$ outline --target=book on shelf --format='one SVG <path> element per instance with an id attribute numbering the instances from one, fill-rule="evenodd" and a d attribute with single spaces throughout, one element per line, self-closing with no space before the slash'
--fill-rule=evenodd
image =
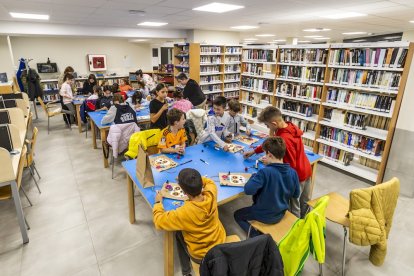
<path id="1" fill-rule="evenodd" d="M 276 92 L 281 95 L 295 98 L 310 99 L 308 100 L 320 101 L 322 93 L 323 88 L 322 86 L 306 85 L 292 83 L 278 82 L 277 83 L 277 88 Z"/>
<path id="2" fill-rule="evenodd" d="M 280 49 L 280 62 L 285 63 L 300 63 L 321 64 L 325 64 L 327 59 L 328 51 L 327 49 L 291 49 L 289 48 L 283 49 L 284 48 Z"/>
<path id="3" fill-rule="evenodd" d="M 224 90 L 229 89 L 239 89 L 240 87 L 239 83 L 237 82 L 233 83 L 225 83 L 224 86 Z"/>
<path id="4" fill-rule="evenodd" d="M 200 53 L 203 54 L 203 53 L 208 54 L 221 54 L 221 46 L 200 46 Z"/>
<path id="5" fill-rule="evenodd" d="M 203 91 L 207 91 L 211 92 L 214 91 L 221 92 L 221 84 L 202 84 L 200 85 L 202 90 Z"/>
<path id="6" fill-rule="evenodd" d="M 202 63 L 209 64 L 218 64 L 222 63 L 221 57 L 219 56 L 201 56 L 200 59 L 200 64 L 204 64 Z"/>
<path id="7" fill-rule="evenodd" d="M 275 55 L 276 51 L 275 50 L 255 49 L 243 49 L 242 56 L 243 54 L 243 60 L 255 60 L 265 62 L 275 62 Z"/>
<path id="8" fill-rule="evenodd" d="M 225 53 L 228 54 L 240 54 L 241 56 L 242 52 L 242 46 L 226 46 L 225 49 Z"/>
<path id="9" fill-rule="evenodd" d="M 244 63 L 243 66 L 243 73 L 253 75 L 263 76 L 267 76 L 271 78 L 273 77 L 274 79 L 275 75 L 275 66 L 272 64 L 251 63 L 250 63 Z"/>
<path id="10" fill-rule="evenodd" d="M 324 82 L 325 68 L 321 67 L 304 67 L 292 65 L 281 65 L 278 77 L 281 78 L 286 79 L 301 80 L 315 82 Z"/>
<path id="11" fill-rule="evenodd" d="M 226 57 L 225 58 L 225 63 L 231 63 L 240 62 L 240 57 L 238 56 L 228 56 Z"/>
<path id="12" fill-rule="evenodd" d="M 401 76 L 401 72 L 391 72 L 362 69 L 342 69 L 334 68 L 330 73 L 329 82 L 332 84 L 336 84 L 352 86 L 357 86 L 373 88 L 377 88 L 394 90 L 398 90 L 400 84 Z"/>
<path id="13" fill-rule="evenodd" d="M 220 72 L 220 66 L 203 66 L 200 68 L 200 72 L 202 73 L 205 73 Z"/>
<path id="14" fill-rule="evenodd" d="M 259 79 L 247 77 L 241 79 L 241 86 L 245 88 L 262 92 L 273 92 L 274 88 L 274 80 Z"/>
<path id="15" fill-rule="evenodd" d="M 211 75 L 207 76 L 201 76 L 200 79 L 200 83 L 217 82 L 221 81 L 221 79 L 220 75 Z"/>
<path id="16" fill-rule="evenodd" d="M 237 98 L 238 100 L 239 96 L 239 91 L 232 91 L 230 92 L 226 92 L 224 93 L 224 97 L 229 98 Z"/>
<path id="17" fill-rule="evenodd" d="M 288 111 L 294 112 L 306 117 L 311 117 L 319 112 L 319 105 L 304 103 L 282 99 L 281 98 L 278 102 L 278 108 L 282 110 L 283 114 L 283 110 Z"/>
<path id="18" fill-rule="evenodd" d="M 316 130 L 316 125 L 318 125 L 314 122 L 312 122 L 295 118 L 288 115 L 283 115 L 283 117 L 285 121 L 293 123 L 295 125 L 305 133 L 305 132 L 314 131 Z"/>
<path id="19" fill-rule="evenodd" d="M 224 77 L 224 81 L 234 81 L 239 82 L 240 80 L 240 75 L 238 74 L 226 74 Z"/>
<path id="20" fill-rule="evenodd" d="M 329 60 L 329 65 L 354 66 L 372 67 L 385 68 L 399 68 L 404 67 L 406 57 L 408 53 L 408 48 L 377 48 L 355 49 L 339 49 L 331 50 L 331 54 Z"/>
<path id="21" fill-rule="evenodd" d="M 225 65 L 225 69 L 224 67 L 225 72 L 240 72 L 240 68 L 241 68 L 239 64 L 235 64 L 233 65 Z"/>

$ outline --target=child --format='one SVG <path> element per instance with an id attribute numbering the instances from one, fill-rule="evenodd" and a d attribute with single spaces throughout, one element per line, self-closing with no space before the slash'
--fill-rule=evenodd
<path id="1" fill-rule="evenodd" d="M 107 113 L 102 119 L 101 124 L 109 124 L 113 122 L 116 124 L 123 124 L 130 123 L 134 122 L 137 123 L 136 112 L 126 103 L 124 103 L 122 95 L 118 93 L 116 93 L 113 98 L 113 104 L 110 108 Z"/>
<path id="2" fill-rule="evenodd" d="M 224 243 L 226 238 L 225 230 L 219 219 L 217 204 L 217 186 L 212 180 L 201 176 L 197 170 L 191 168 L 187 168 L 180 171 L 178 178 L 178 184 L 190 200 L 184 201 L 184 205 L 174 210 L 165 212 L 162 203 L 162 197 L 160 193 L 157 193 L 153 210 L 153 219 L 156 228 L 168 231 L 176 231 L 177 250 L 179 255 L 183 275 L 190 275 L 191 271 L 190 258 L 197 263 L 200 263 L 208 251 L 216 245 Z"/>
<path id="3" fill-rule="evenodd" d="M 158 147 L 162 153 L 171 153 L 184 154 L 186 142 L 187 140 L 186 132 L 184 128 L 185 121 L 185 114 L 180 110 L 175 108 L 171 108 L 167 113 L 167 118 L 169 126 L 162 130 L 160 140 Z"/>
<path id="4" fill-rule="evenodd" d="M 173 97 L 175 101 L 175 102 L 172 107 L 175 108 L 176 108 L 186 113 L 190 110 L 191 110 L 193 106 L 191 102 L 185 99 L 183 99 L 183 95 L 181 91 L 176 91 L 173 93 Z"/>
<path id="5" fill-rule="evenodd" d="M 266 124 L 266 125 L 275 136 L 280 136 L 284 141 L 286 145 L 286 154 L 283 159 L 284 163 L 289 163 L 292 168 L 297 172 L 299 178 L 301 190 L 300 201 L 294 201 L 292 205 L 292 213 L 302 218 L 306 215 L 308 207 L 306 203 L 310 200 L 310 188 L 312 171 L 310 163 L 305 153 L 303 143 L 301 137 L 303 133 L 297 126 L 290 122 L 286 122 L 283 120 L 281 111 L 277 108 L 272 106 L 267 106 L 261 113 L 258 118 L 259 122 Z M 262 147 L 258 146 L 254 151 L 251 151 L 244 154 L 245 158 L 249 157 L 254 154 L 263 152 Z"/>
<path id="6" fill-rule="evenodd" d="M 111 86 L 107 85 L 106 84 L 103 88 L 104 94 L 103 92 L 103 96 L 97 101 L 97 111 L 103 110 L 107 110 L 111 107 L 112 103 L 112 92 L 111 92 L 113 88 Z"/>
<path id="7" fill-rule="evenodd" d="M 69 117 L 69 124 L 73 124 L 72 128 L 73 127 L 78 127 L 75 123 L 76 120 L 75 115 L 76 114 L 75 107 L 72 102 L 74 98 L 71 86 L 72 87 L 74 79 L 73 75 L 69 73 L 67 73 L 64 78 L 64 82 L 61 87 L 59 93 L 62 98 L 63 103 L 68 109 L 67 115 L 68 113 Z"/>
<path id="8" fill-rule="evenodd" d="M 255 220 L 268 224 L 273 224 L 278 222 L 283 218 L 285 211 L 289 209 L 291 199 L 299 197 L 300 193 L 299 180 L 296 172 L 289 165 L 283 163 L 283 157 L 285 156 L 286 146 L 282 138 L 278 137 L 272 137 L 265 140 L 262 147 L 266 154 L 264 162 L 266 166 L 260 170 L 249 179 L 244 188 L 245 195 L 253 195 L 253 205 L 237 210 L 234 214 L 235 220 L 246 233 L 248 232 L 250 225 L 248 221 Z M 251 236 L 256 236 L 260 233 L 251 228 Z"/>
<path id="9" fill-rule="evenodd" d="M 101 96 L 102 98 L 101 92 L 102 94 L 102 88 L 100 86 L 96 85 L 93 88 L 93 94 L 88 97 L 87 100 L 98 100 Z"/>
<path id="10" fill-rule="evenodd" d="M 133 90 L 133 89 L 130 85 L 128 80 L 124 78 L 125 79 L 121 79 L 120 83 L 119 90 L 124 92 L 126 91 Z"/>
<path id="11" fill-rule="evenodd" d="M 155 93 L 156 97 L 152 100 L 151 101 L 149 105 L 150 117 L 150 128 L 154 129 L 158 128 L 159 129 L 163 129 L 168 126 L 167 120 L 167 116 L 166 116 L 168 108 L 168 104 L 166 100 L 167 95 L 168 91 L 167 87 L 162 83 L 161 83 L 157 85 L 155 89 Z"/>
<path id="12" fill-rule="evenodd" d="M 140 107 L 143 100 L 143 95 L 141 91 L 137 90 L 137 92 L 136 90 L 132 96 L 133 97 L 129 97 L 126 102 L 135 110 L 139 110 Z"/>
<path id="13" fill-rule="evenodd" d="M 93 89 L 97 84 L 96 76 L 94 74 L 90 74 L 87 80 L 83 83 L 82 94 L 86 95 L 90 94 L 89 95 L 93 93 L 94 91 Z"/>
<path id="14" fill-rule="evenodd" d="M 228 113 L 224 112 L 226 105 L 226 98 L 222 96 L 219 96 L 214 99 L 213 104 L 213 109 L 214 115 L 209 116 L 207 120 L 207 128 L 204 130 L 199 139 L 199 143 L 203 143 L 212 140 L 218 144 L 224 151 L 228 151 L 228 145 L 221 139 L 227 139 L 228 136 L 231 136 L 231 133 L 227 130 L 230 122 L 230 117 Z"/>
<path id="15" fill-rule="evenodd" d="M 228 112 L 230 116 L 230 122 L 229 124 L 228 131 L 232 133 L 236 136 L 240 135 L 240 126 L 244 126 L 246 129 L 246 133 L 249 137 L 251 133 L 251 128 L 250 126 L 242 116 L 238 114 L 241 110 L 241 106 L 239 102 L 235 99 L 233 99 L 228 102 L 228 106 L 229 108 Z"/>

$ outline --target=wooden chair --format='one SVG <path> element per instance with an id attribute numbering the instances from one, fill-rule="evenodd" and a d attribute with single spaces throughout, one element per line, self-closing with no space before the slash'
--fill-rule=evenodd
<path id="1" fill-rule="evenodd" d="M 34 152 L 36 144 L 37 139 L 38 131 L 37 127 L 34 127 L 33 132 L 32 139 L 26 139 L 25 144 L 26 142 L 27 150 L 28 148 L 25 163 L 25 168 L 29 168 L 30 173 L 32 177 L 39 192 L 40 194 L 41 192 L 36 179 L 34 173 L 35 171 L 40 181 L 41 177 L 35 165 L 34 156 Z"/>
<path id="2" fill-rule="evenodd" d="M 70 118 L 67 113 L 62 112 L 62 108 L 57 106 L 56 104 L 60 103 L 58 102 L 50 102 L 46 104 L 43 101 L 41 97 L 36 98 L 41 105 L 47 117 L 48 121 L 48 133 L 49 135 L 50 125 L 50 118 L 59 115 L 66 115 L 69 123 L 68 125 L 70 129 L 71 128 L 70 123 Z"/>
<path id="3" fill-rule="evenodd" d="M 240 240 L 240 238 L 236 235 L 231 235 L 226 237 L 225 243 L 239 242 Z M 191 264 L 194 272 L 196 276 L 198 276 L 200 275 L 199 271 L 200 267 L 200 264 L 195 263 L 192 259 L 191 262 Z"/>

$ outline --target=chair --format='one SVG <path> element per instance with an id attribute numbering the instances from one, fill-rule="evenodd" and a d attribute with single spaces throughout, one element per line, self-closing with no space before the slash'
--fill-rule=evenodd
<path id="1" fill-rule="evenodd" d="M 20 139 L 23 145 L 25 139 L 27 128 L 24 115 L 22 111 L 18 108 L 8 108 L 1 111 L 0 112 L 8 112 L 10 120 L 10 124 L 12 124 L 16 126 L 18 128 L 20 136 Z"/>
<path id="2" fill-rule="evenodd" d="M 44 102 L 41 97 L 38 97 L 37 99 L 41 105 L 47 117 L 48 121 L 48 135 L 50 131 L 50 118 L 59 115 L 65 115 L 69 123 L 68 125 L 71 130 L 70 122 L 70 118 L 69 115 L 64 112 L 62 112 L 62 108 L 61 107 L 57 107 L 56 104 L 60 102 L 58 101 L 50 102 L 46 104 Z"/>
<path id="3" fill-rule="evenodd" d="M 231 235 L 226 237 L 225 243 L 240 242 L 240 238 L 236 235 Z M 200 275 L 199 271 L 200 267 L 200 264 L 195 263 L 192 259 L 191 262 L 191 264 L 194 272 L 196 276 L 198 276 Z"/>
<path id="4" fill-rule="evenodd" d="M 138 149 L 141 144 L 148 155 L 150 155 L 158 153 L 158 149 L 157 146 L 160 139 L 161 134 L 161 130 L 157 129 L 149 129 L 151 130 L 146 130 L 135 133 L 130 137 L 129 143 L 128 150 L 125 154 L 125 158 L 134 159 L 138 156 Z"/>
<path id="5" fill-rule="evenodd" d="M 30 173 L 32 177 L 39 192 L 40 193 L 42 192 L 41 191 L 36 180 L 34 172 L 36 172 L 37 175 L 40 181 L 41 177 L 35 165 L 34 156 L 34 152 L 36 144 L 37 139 L 38 131 L 37 127 L 34 127 L 33 132 L 32 139 L 26 139 L 25 144 L 26 142 L 27 150 L 28 148 L 25 163 L 25 168 L 29 168 Z"/>

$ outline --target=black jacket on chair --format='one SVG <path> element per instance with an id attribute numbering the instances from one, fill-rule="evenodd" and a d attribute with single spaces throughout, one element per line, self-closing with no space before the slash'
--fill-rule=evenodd
<path id="1" fill-rule="evenodd" d="M 271 236 L 267 234 L 268 235 L 261 235 L 244 241 L 232 243 L 227 243 L 218 245 L 209 250 L 202 262 L 200 266 L 200 275 L 203 276 L 284 276 L 283 264 L 283 260 L 275 243 Z"/>

